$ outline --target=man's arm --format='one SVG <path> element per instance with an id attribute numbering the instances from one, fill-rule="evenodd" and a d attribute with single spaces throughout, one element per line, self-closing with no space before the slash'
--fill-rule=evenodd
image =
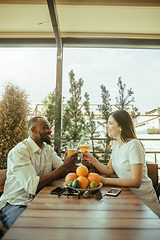
<path id="1" fill-rule="evenodd" d="M 77 161 L 78 154 L 76 153 L 64 159 L 64 161 L 63 165 L 62 165 L 56 169 L 49 173 L 41 175 L 40 178 L 39 183 L 37 187 L 37 191 L 35 192 L 38 192 L 44 187 L 50 184 L 54 181 L 65 176 L 68 172 L 73 171 L 74 173 L 77 167 L 75 164 Z"/>

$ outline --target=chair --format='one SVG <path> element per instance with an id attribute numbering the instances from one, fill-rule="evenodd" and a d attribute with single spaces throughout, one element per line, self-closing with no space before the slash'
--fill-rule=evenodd
<path id="1" fill-rule="evenodd" d="M 160 195 L 160 183 L 159 183 L 156 189 L 156 193 L 159 201 L 160 201 L 159 197 Z"/>
<path id="2" fill-rule="evenodd" d="M 4 234 L 8 231 L 8 229 L 0 220 L 0 240 L 2 236 L 3 238 Z"/>
<path id="3" fill-rule="evenodd" d="M 151 162 L 147 162 L 146 165 L 147 165 L 148 173 L 149 178 L 151 178 L 153 185 L 154 188 L 156 192 L 158 199 L 159 201 L 160 191 L 160 183 L 158 183 L 158 164 L 156 163 Z"/>
<path id="4" fill-rule="evenodd" d="M 0 197 L 2 195 L 5 181 L 6 179 L 6 174 L 7 170 L 5 169 L 1 170 L 0 171 Z M 7 232 L 8 228 L 0 221 L 0 240 L 2 236 Z"/>
<path id="5" fill-rule="evenodd" d="M 158 184 L 158 164 L 156 163 L 150 162 L 146 162 L 148 173 L 149 178 L 152 180 L 153 186 L 156 191 Z"/>
<path id="6" fill-rule="evenodd" d="M 0 197 L 2 195 L 5 181 L 6 179 L 6 175 L 7 169 L 4 169 L 0 170 Z"/>

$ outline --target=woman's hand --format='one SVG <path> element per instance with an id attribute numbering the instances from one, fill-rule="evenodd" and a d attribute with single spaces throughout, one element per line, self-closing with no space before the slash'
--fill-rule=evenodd
<path id="1" fill-rule="evenodd" d="M 86 160 L 91 162 L 99 171 L 100 172 L 103 174 L 107 175 L 108 176 L 112 175 L 114 172 L 112 165 L 112 160 L 110 160 L 107 166 L 100 162 L 95 158 L 87 151 L 86 150 L 83 154 L 82 152 L 82 158 L 84 158 Z"/>
<path id="2" fill-rule="evenodd" d="M 87 151 L 83 152 L 82 153 L 82 158 L 84 158 L 86 160 L 91 162 L 91 164 L 94 160 L 94 157 Z"/>
<path id="3" fill-rule="evenodd" d="M 103 184 L 104 185 L 108 185 L 107 182 L 108 178 L 107 178 L 100 176 L 100 180 Z"/>

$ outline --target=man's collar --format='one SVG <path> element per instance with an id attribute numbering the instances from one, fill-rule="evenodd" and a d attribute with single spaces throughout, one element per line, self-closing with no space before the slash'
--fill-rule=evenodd
<path id="1" fill-rule="evenodd" d="M 28 139 L 28 143 L 29 141 L 30 146 L 32 149 L 33 153 L 37 152 L 41 152 L 45 146 L 44 142 L 41 148 L 35 143 L 33 139 L 29 136 Z"/>

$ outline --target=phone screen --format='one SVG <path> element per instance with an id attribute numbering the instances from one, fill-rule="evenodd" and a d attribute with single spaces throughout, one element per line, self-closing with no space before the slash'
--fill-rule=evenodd
<path id="1" fill-rule="evenodd" d="M 106 194 L 106 195 L 117 196 L 121 191 L 121 189 L 111 188 Z"/>
<path id="2" fill-rule="evenodd" d="M 54 189 L 49 193 L 52 194 L 59 195 L 59 194 L 64 192 L 65 190 L 65 188 L 58 187 Z"/>

